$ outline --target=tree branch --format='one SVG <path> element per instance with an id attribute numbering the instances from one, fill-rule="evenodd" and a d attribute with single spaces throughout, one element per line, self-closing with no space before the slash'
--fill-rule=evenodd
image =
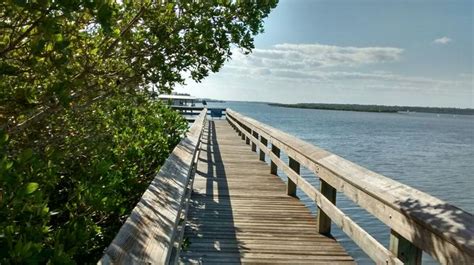
<path id="1" fill-rule="evenodd" d="M 36 27 L 37 27 L 41 20 L 50 12 L 51 8 L 51 6 L 49 9 L 42 13 L 42 15 L 31 24 L 26 31 L 25 31 L 17 38 L 12 42 L 4 49 L 1 51 L 0 52 L 0 57 L 4 57 L 8 52 L 15 49 L 16 45 L 21 42 L 24 38 L 26 38 L 31 31 Z"/>
<path id="2" fill-rule="evenodd" d="M 109 56 L 109 55 L 112 50 L 117 44 L 122 37 L 137 23 L 140 17 L 141 17 L 145 10 L 145 6 L 142 6 L 139 11 L 133 18 L 121 31 L 120 36 L 113 41 L 106 50 L 104 54 L 105 57 Z"/>

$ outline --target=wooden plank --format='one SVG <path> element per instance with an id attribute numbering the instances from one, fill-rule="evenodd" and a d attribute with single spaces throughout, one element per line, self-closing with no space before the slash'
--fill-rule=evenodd
<path id="1" fill-rule="evenodd" d="M 322 234 L 330 235 L 331 233 L 331 220 L 327 214 L 320 208 L 318 206 L 317 223 L 317 231 Z M 322 195 L 326 197 L 329 201 L 335 204 L 336 200 L 336 189 L 328 184 L 328 183 L 321 179 L 320 182 L 320 190 Z"/>
<path id="2" fill-rule="evenodd" d="M 249 139 L 246 135 L 245 138 L 245 143 L 248 145 L 250 145 L 250 137 Z M 247 130 L 247 132 L 250 132 L 250 130 Z"/>
<path id="3" fill-rule="evenodd" d="M 266 162 L 265 161 L 265 152 L 261 150 L 259 152 L 259 157 L 260 161 Z M 262 137 L 260 137 L 261 144 L 265 146 L 267 146 L 268 142 L 266 138 Z"/>
<path id="4" fill-rule="evenodd" d="M 195 177 L 185 234 L 191 243 L 188 249 L 181 252 L 181 263 L 241 263 L 246 262 L 287 263 L 308 263 L 313 264 L 330 262 L 337 264 L 338 261 L 353 265 L 353 260 L 337 242 L 332 238 L 321 235 L 316 232 L 316 220 L 309 211 L 299 200 L 285 195 L 285 184 L 279 177 L 271 174 L 267 164 L 257 160 L 260 156 L 245 148 L 238 148 L 245 145 L 227 122 L 214 121 L 210 127 L 210 137 L 203 148 L 197 168 L 199 170 Z M 269 148 L 261 148 L 264 144 L 259 138 L 258 147 L 265 154 Z M 246 138 L 255 137 L 244 128 L 242 133 Z M 253 159 L 258 163 L 250 162 L 249 158 Z"/>
<path id="5" fill-rule="evenodd" d="M 251 251 L 247 251 L 243 248 L 235 248 L 235 244 L 231 244 L 229 248 L 225 250 L 223 250 L 218 246 L 205 249 L 201 248 L 193 251 L 189 251 L 182 256 L 212 256 L 219 257 L 238 256 L 242 258 L 250 257 L 259 258 L 275 259 L 282 258 L 288 258 L 286 256 L 293 256 L 294 261 L 299 260 L 329 260 L 327 261 L 336 260 L 352 260 L 352 258 L 346 255 L 344 251 L 325 250 L 321 251 L 316 250 L 308 251 L 306 255 L 298 251 L 298 249 L 286 249 L 286 251 L 282 251 L 281 248 L 277 249 L 279 252 L 275 254 L 274 250 L 270 249 Z"/>
<path id="6" fill-rule="evenodd" d="M 272 160 L 271 162 L 271 166 L 270 164 L 271 168 L 270 173 L 274 175 L 277 175 L 278 168 L 274 162 Z M 280 157 L 280 148 L 279 150 L 276 146 L 272 145 L 271 146 L 271 150 L 272 152 L 275 156 Z"/>
<path id="7" fill-rule="evenodd" d="M 287 175 L 296 185 L 300 187 L 302 191 L 306 193 L 309 197 L 314 199 L 318 207 L 322 209 L 347 235 L 353 239 L 355 243 L 369 255 L 376 263 L 393 264 L 402 264 L 402 262 L 382 245 L 341 211 L 317 190 L 296 172 L 284 163 L 264 146 L 259 143 L 253 136 L 249 136 L 253 142 L 255 142 L 258 147 L 266 152 L 270 157 Z M 232 115 L 229 120 L 233 120 Z"/>
<path id="8" fill-rule="evenodd" d="M 369 234 L 347 216 L 330 201 L 324 196 L 319 191 L 303 178 L 287 166 L 280 160 L 276 160 L 277 165 L 291 178 L 296 185 L 311 198 L 315 201 L 319 208 L 321 208 L 334 223 L 340 227 L 362 250 L 378 264 L 402 264 L 402 262 Z"/>
<path id="9" fill-rule="evenodd" d="M 318 176 L 344 194 L 390 227 L 413 244 L 427 252 L 442 263 L 457 263 L 474 264 L 474 216 L 456 207 L 422 192 L 373 172 L 333 154 L 271 127 L 237 113 L 229 109 L 229 120 L 237 120 L 242 124 L 266 138 L 274 145 L 309 169 L 315 172 Z"/>
<path id="10" fill-rule="evenodd" d="M 254 152 L 256 152 L 256 144 L 252 142 L 252 145 L 251 150 Z M 253 137 L 254 137 L 258 139 L 258 133 L 254 131 L 252 131 L 252 133 Z"/>
<path id="11" fill-rule="evenodd" d="M 289 196 L 296 197 L 297 187 L 296 183 L 294 183 L 292 179 L 288 178 L 287 183 L 287 193 Z M 289 158 L 289 168 L 295 172 L 293 173 L 300 174 L 300 165 L 297 161 L 290 157 Z"/>
<path id="12" fill-rule="evenodd" d="M 422 255 L 422 251 L 407 240 L 394 231 L 392 229 L 390 236 L 390 245 L 389 247 L 391 252 L 395 254 L 400 260 L 404 262 L 405 265 L 421 265 Z"/>

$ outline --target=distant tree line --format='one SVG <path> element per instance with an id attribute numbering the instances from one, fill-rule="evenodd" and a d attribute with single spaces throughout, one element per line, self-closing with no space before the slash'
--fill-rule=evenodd
<path id="1" fill-rule="evenodd" d="M 293 108 L 314 109 L 334 110 L 347 111 L 370 112 L 396 113 L 399 112 L 419 112 L 428 113 L 445 114 L 468 115 L 474 115 L 474 109 L 464 108 L 453 108 L 431 107 L 396 106 L 374 105 L 346 104 L 336 104 L 314 103 L 283 104 L 277 103 L 269 103 L 268 105 L 272 106 L 281 107 Z"/>

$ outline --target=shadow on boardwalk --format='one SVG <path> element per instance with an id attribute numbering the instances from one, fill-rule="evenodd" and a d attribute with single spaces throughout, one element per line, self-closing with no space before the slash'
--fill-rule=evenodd
<path id="1" fill-rule="evenodd" d="M 199 240 L 191 240 L 189 249 L 182 252 L 181 262 L 188 263 L 195 263 L 212 262 L 214 257 L 200 254 L 214 251 L 218 253 L 222 251 L 226 253 L 234 254 L 227 257 L 226 262 L 233 263 L 240 263 L 240 259 L 239 248 L 244 247 L 239 245 L 236 235 L 236 228 L 234 224 L 232 206 L 229 195 L 229 190 L 226 173 L 221 155 L 221 151 L 217 139 L 215 125 L 214 121 L 209 121 L 207 129 L 204 133 L 201 147 L 201 155 L 198 163 L 207 164 L 207 172 L 197 171 L 195 175 L 206 179 L 205 192 L 201 193 L 193 192 L 190 206 L 187 228 L 187 233 L 193 234 L 193 238 L 199 238 Z M 202 154 L 206 154 L 205 159 Z"/>
<path id="2" fill-rule="evenodd" d="M 190 241 L 189 249 L 181 252 L 181 263 L 226 264 L 257 263 L 278 264 L 353 264 L 353 258 L 333 239 L 321 235 L 316 232 L 316 222 L 309 210 L 301 201 L 286 194 L 286 185 L 279 177 L 271 174 L 269 165 L 259 160 L 257 155 L 233 129 L 227 121 L 211 121 L 205 135 L 194 183 L 192 198 L 185 235 Z"/>

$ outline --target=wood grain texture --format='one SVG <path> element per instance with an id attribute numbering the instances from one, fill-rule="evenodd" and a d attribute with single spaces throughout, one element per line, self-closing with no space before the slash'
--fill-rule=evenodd
<path id="1" fill-rule="evenodd" d="M 327 215 L 322 209 L 318 207 L 317 221 L 318 227 L 318 232 L 322 234 L 331 234 L 331 219 Z M 320 179 L 320 190 L 321 194 L 327 198 L 331 203 L 336 204 L 336 189 L 325 182 L 324 180 Z"/>
<path id="2" fill-rule="evenodd" d="M 390 242 L 389 247 L 392 253 L 394 253 L 403 261 L 405 265 L 422 265 L 422 251 L 411 243 L 399 235 L 399 234 L 392 230 L 390 236 Z"/>
<path id="3" fill-rule="evenodd" d="M 336 155 L 308 143 L 276 129 L 228 109 L 227 114 L 230 119 L 266 138 L 270 144 L 275 146 L 307 168 L 311 170 L 323 180 L 338 191 L 342 192 L 349 198 L 383 222 L 393 230 L 417 247 L 428 253 L 444 264 L 474 264 L 474 219 L 473 215 L 432 196 L 364 168 Z"/>
<path id="4" fill-rule="evenodd" d="M 297 199 L 286 195 L 286 185 L 279 177 L 271 174 L 269 165 L 259 160 L 259 155 L 251 151 L 251 147 L 246 145 L 226 121 L 210 121 L 209 126 L 204 132 L 193 188 L 185 236 L 189 239 L 190 245 L 188 249 L 181 251 L 181 264 L 241 264 L 245 263 L 288 264 L 354 264 L 353 258 L 332 238 L 321 235 L 316 232 L 316 222 L 309 210 Z"/>
<path id="5" fill-rule="evenodd" d="M 187 135 L 176 147 L 167 159 L 146 191 L 110 245 L 106 250 L 103 257 L 97 264 L 168 264 L 174 246 L 177 227 L 186 197 L 186 189 L 189 182 L 198 145 L 204 126 L 207 111 L 205 108 L 190 129 Z"/>

